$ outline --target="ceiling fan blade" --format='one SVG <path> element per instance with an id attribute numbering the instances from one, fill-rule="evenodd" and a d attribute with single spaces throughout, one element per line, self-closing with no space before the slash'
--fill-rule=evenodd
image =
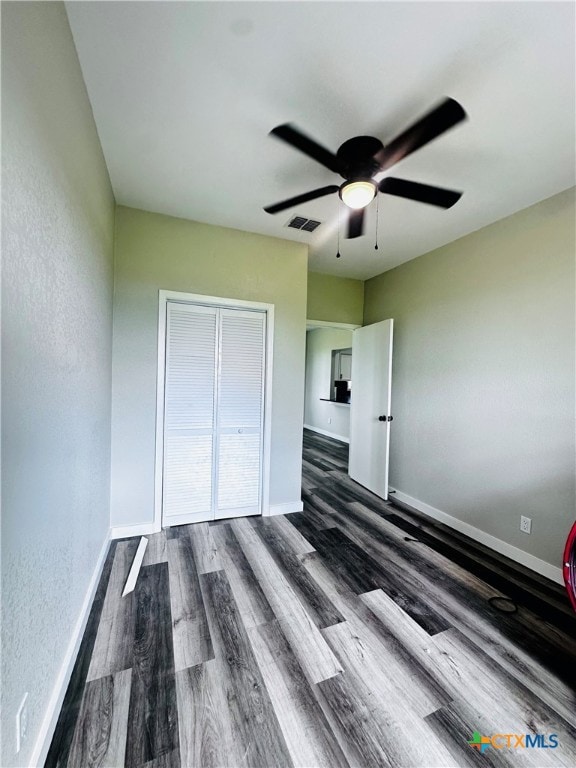
<path id="1" fill-rule="evenodd" d="M 359 209 L 351 209 L 349 214 L 347 238 L 350 239 L 359 237 L 363 235 L 364 214 L 365 208 L 361 208 Z"/>
<path id="2" fill-rule="evenodd" d="M 401 179 L 392 177 L 388 177 L 379 182 L 379 190 L 384 193 L 393 195 L 433 205 L 447 209 L 453 206 L 461 197 L 463 193 L 446 189 Z"/>
<path id="3" fill-rule="evenodd" d="M 268 213 L 272 214 L 280 212 L 296 205 L 310 201 L 339 191 L 339 187 L 336 185 L 329 185 L 294 197 L 266 207 L 263 209 Z"/>
<path id="4" fill-rule="evenodd" d="M 467 117 L 465 110 L 458 102 L 451 98 L 446 98 L 441 104 L 423 117 L 386 146 L 377 154 L 375 159 L 380 165 L 380 171 L 385 170 L 462 121 Z"/>
<path id="5" fill-rule="evenodd" d="M 273 129 L 270 134 L 284 141 L 307 155 L 332 171 L 340 174 L 342 170 L 342 165 L 336 155 L 323 147 L 315 141 L 302 133 L 296 127 L 289 124 L 283 124 Z"/>

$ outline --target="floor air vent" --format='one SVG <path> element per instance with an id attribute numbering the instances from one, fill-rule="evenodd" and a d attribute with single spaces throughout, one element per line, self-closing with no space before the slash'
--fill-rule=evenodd
<path id="1" fill-rule="evenodd" d="M 303 231 L 312 232 L 317 229 L 318 226 L 320 226 L 321 222 L 316 220 L 311 219 L 307 219 L 301 216 L 295 216 L 288 222 L 286 226 L 290 228 L 298 229 Z"/>

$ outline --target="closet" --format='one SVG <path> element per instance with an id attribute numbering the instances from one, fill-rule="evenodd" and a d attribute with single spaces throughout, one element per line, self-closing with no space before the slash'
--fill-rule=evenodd
<path id="1" fill-rule="evenodd" d="M 266 356 L 266 311 L 168 300 L 166 304 L 166 322 L 164 376 L 162 496 L 162 523 L 164 527 L 207 520 L 262 514 L 264 397 Z"/>

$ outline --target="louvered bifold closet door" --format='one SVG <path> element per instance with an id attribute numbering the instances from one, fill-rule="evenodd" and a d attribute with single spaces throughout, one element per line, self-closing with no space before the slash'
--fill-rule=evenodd
<path id="1" fill-rule="evenodd" d="M 261 510 L 262 457 L 266 318 L 265 312 L 221 309 L 220 324 L 220 355 L 217 418 L 217 473 L 216 518 L 223 518 L 259 514 Z"/>
<path id="2" fill-rule="evenodd" d="M 213 465 L 214 433 L 215 379 L 217 359 L 217 322 L 218 310 L 214 308 L 168 302 L 167 311 L 164 434 L 163 511 L 163 525 L 168 526 L 213 519 Z"/>

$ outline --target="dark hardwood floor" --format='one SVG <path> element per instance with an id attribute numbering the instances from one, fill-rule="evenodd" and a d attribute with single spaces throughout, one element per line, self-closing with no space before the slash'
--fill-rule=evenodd
<path id="1" fill-rule="evenodd" d="M 576 621 L 562 588 L 455 532 L 399 504 L 383 502 L 347 477 L 347 445 L 304 431 L 303 512 L 271 518 L 248 518 L 178 527 L 152 536 L 134 593 L 120 597 L 139 539 L 112 542 L 46 764 L 50 767 L 222 768 L 470 766 L 576 766 Z M 482 751 L 469 745 L 475 734 L 500 737 Z"/>

